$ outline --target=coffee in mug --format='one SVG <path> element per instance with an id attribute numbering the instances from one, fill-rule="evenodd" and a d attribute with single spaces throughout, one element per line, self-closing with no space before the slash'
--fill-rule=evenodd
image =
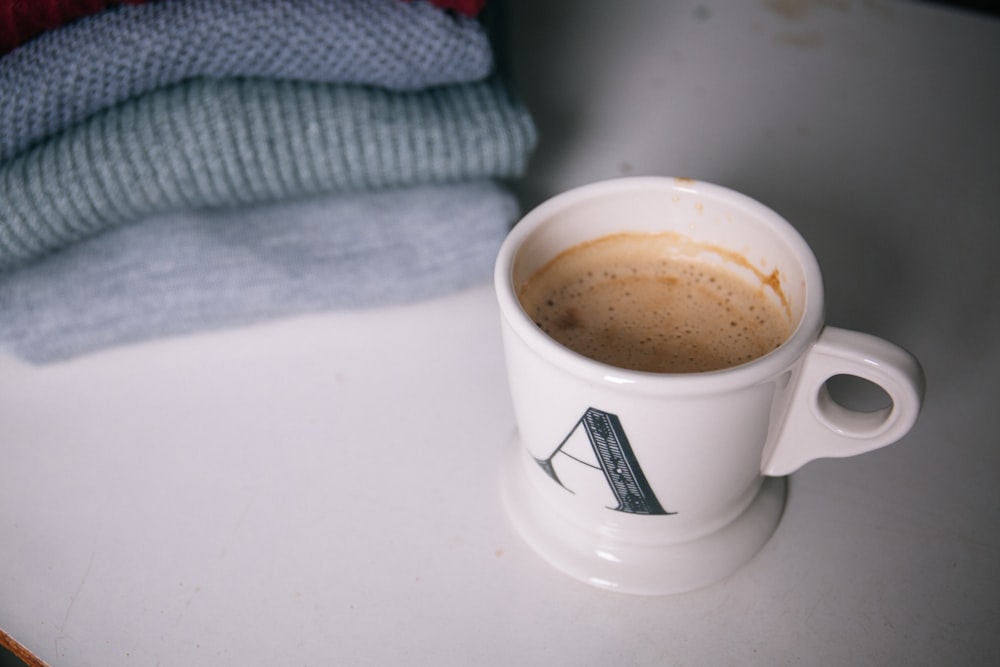
<path id="1" fill-rule="evenodd" d="M 777 348 L 790 334 L 790 312 L 775 276 L 755 271 L 747 260 L 741 262 L 751 273 L 748 279 L 719 264 L 702 258 L 722 251 L 673 233 L 646 234 L 618 233 L 573 246 L 558 255 L 537 271 L 518 290 L 518 300 L 540 329 L 563 345 L 593 359 L 621 368 L 660 373 L 682 373 L 717 370 L 748 362 Z"/>
<path id="2" fill-rule="evenodd" d="M 815 458 L 853 456 L 900 440 L 914 424 L 922 405 L 924 380 L 920 365 L 910 353 L 878 337 L 825 325 L 822 277 L 814 254 L 791 224 L 759 202 L 721 186 L 686 179 L 624 178 L 584 186 L 554 197 L 528 213 L 511 231 L 497 255 L 495 282 L 516 429 L 501 467 L 502 495 L 509 518 L 528 544 L 556 568 L 582 581 L 610 590 L 646 594 L 674 593 L 708 585 L 736 571 L 762 548 L 778 525 L 786 503 L 786 476 Z M 892 405 L 873 412 L 853 411 L 832 400 L 826 382 L 842 374 L 858 376 L 883 388 Z"/>

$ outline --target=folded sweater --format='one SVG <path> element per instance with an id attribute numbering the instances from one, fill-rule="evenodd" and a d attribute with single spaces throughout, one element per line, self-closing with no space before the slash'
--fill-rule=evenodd
<path id="1" fill-rule="evenodd" d="M 46 31 L 58 28 L 69 22 L 98 12 L 110 6 L 118 4 L 141 4 L 150 0 L 0 0 L 0 54 L 5 53 Z M 430 0 L 431 4 L 439 8 L 451 10 L 463 15 L 473 17 L 478 15 L 485 6 L 485 0 Z"/>
<path id="2" fill-rule="evenodd" d="M 116 6 L 41 35 L 0 59 L 0 163 L 9 159 L 32 144 L 125 99 L 193 77 L 266 77 L 328 82 L 368 84 L 403 90 L 482 79 L 493 69 L 493 54 L 485 31 L 475 19 L 452 14 L 423 1 L 377 0 L 163 0 L 135 6 Z"/>
<path id="3" fill-rule="evenodd" d="M 467 180 L 516 177 L 523 172 L 536 135 L 530 117 L 498 80 L 439 87 L 406 94 L 369 87 L 254 79 L 197 79 L 156 91 L 113 107 L 62 133 L 0 167 L 0 270 L 38 257 L 107 228 L 170 210 L 253 204 L 316 194 Z"/>
<path id="4" fill-rule="evenodd" d="M 127 4 L 140 4 L 148 0 L 0 0 L 0 54 L 6 53 L 21 44 L 44 32 L 61 26 L 68 22 L 97 12 L 109 6 L 122 3 Z"/>
<path id="5" fill-rule="evenodd" d="M 517 203 L 506 189 L 487 181 L 328 196 L 241 209 L 163 214 L 113 229 L 0 277 L 0 348 L 35 363 L 56 361 L 111 346 L 167 336 L 253 323 L 285 316 L 334 309 L 396 304 L 438 295 L 488 281 L 498 247 L 517 214 Z"/>

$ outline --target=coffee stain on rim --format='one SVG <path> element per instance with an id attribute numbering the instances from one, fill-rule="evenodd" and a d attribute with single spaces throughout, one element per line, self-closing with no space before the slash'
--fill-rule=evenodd
<path id="1" fill-rule="evenodd" d="M 721 257 L 725 261 L 737 265 L 750 271 L 760 282 L 761 288 L 769 288 L 779 300 L 790 324 L 794 324 L 792 315 L 790 302 L 781 285 L 781 278 L 779 269 L 775 267 L 770 273 L 766 273 L 756 266 L 742 254 L 713 244 L 707 244 L 678 234 L 694 246 Z"/>

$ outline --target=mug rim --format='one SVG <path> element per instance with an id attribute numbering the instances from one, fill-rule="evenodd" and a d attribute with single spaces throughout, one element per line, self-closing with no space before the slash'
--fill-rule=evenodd
<path id="1" fill-rule="evenodd" d="M 494 268 L 494 285 L 503 320 L 524 343 L 544 360 L 572 374 L 600 384 L 641 392 L 681 394 L 697 394 L 750 386 L 770 379 L 786 371 L 800 359 L 818 336 L 824 322 L 822 277 L 816 257 L 800 233 L 778 213 L 753 198 L 727 187 L 695 179 L 659 176 L 638 176 L 607 179 L 571 188 L 544 201 L 525 214 L 514 226 L 501 245 Z M 626 369 L 590 358 L 563 345 L 542 331 L 524 309 L 517 297 L 513 274 L 515 260 L 524 242 L 562 210 L 588 200 L 621 194 L 629 190 L 654 190 L 701 195 L 713 200 L 725 200 L 740 207 L 768 225 L 790 248 L 801 265 L 805 285 L 802 312 L 792 332 L 777 348 L 751 361 L 717 370 L 679 373 L 667 373 Z"/>

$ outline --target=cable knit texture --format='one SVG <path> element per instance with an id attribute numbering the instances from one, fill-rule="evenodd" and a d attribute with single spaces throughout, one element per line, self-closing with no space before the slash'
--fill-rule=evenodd
<path id="1" fill-rule="evenodd" d="M 51 362 L 116 345 L 330 309 L 388 305 L 439 295 L 488 280 L 499 245 L 517 214 L 517 202 L 507 190 L 490 182 L 469 182 L 368 193 L 345 194 L 225 211 L 174 213 L 157 216 L 95 236 L 43 261 L 28 265 L 0 280 L 0 344 L 30 362 Z"/>
<path id="2" fill-rule="evenodd" d="M 25 262 L 107 228 L 169 210 L 253 204 L 313 194 L 366 190 L 462 180 L 516 177 L 522 173 L 536 135 L 529 115 L 497 80 L 402 93 L 367 87 L 251 79 L 219 80 L 193 80 L 137 98 L 96 116 L 0 167 L 0 270 Z"/>
<path id="3" fill-rule="evenodd" d="M 123 100 L 193 77 L 261 77 L 373 85 L 400 90 L 413 90 L 431 86 L 483 79 L 493 68 L 492 52 L 484 28 L 474 19 L 446 12 L 424 1 L 374 0 L 164 0 L 136 6 L 116 6 L 41 35 L 0 59 L 0 162 L 9 159 L 32 144 Z"/>

